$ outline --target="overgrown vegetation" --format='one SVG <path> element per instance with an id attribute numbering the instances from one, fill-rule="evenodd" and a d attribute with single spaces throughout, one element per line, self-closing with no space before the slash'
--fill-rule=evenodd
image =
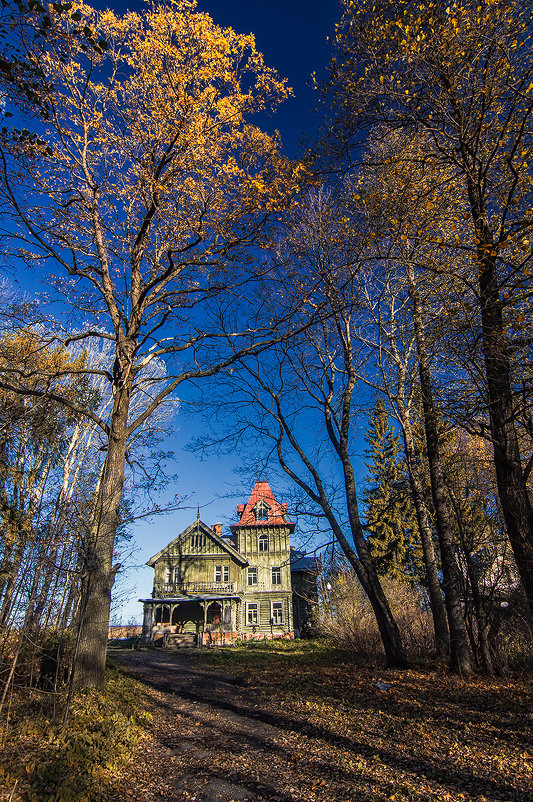
<path id="1" fill-rule="evenodd" d="M 84 800 L 102 801 L 115 799 L 125 782 L 122 771 L 135 754 L 137 744 L 151 716 L 143 710 L 141 685 L 135 680 L 112 668 L 107 670 L 105 686 L 102 690 L 87 690 L 76 695 L 72 700 L 66 725 L 62 722 L 63 704 L 56 704 L 54 694 L 38 690 L 15 694 L 12 700 L 9 720 L 4 722 L 0 752 L 0 784 L 5 790 L 0 795 L 0 799 L 19 799 L 25 802 Z"/>
<path id="2" fill-rule="evenodd" d="M 357 658 L 363 658 L 376 662 L 384 655 L 379 630 L 369 602 L 353 572 L 344 566 L 322 583 L 322 594 L 323 602 L 317 611 L 316 626 L 319 633 L 338 643 Z M 386 577 L 382 583 L 388 602 L 397 622 L 408 657 L 411 661 L 427 660 L 433 649 L 434 636 L 431 616 L 423 589 Z"/>
<path id="3" fill-rule="evenodd" d="M 321 603 L 316 611 L 315 628 L 317 632 L 339 645 L 359 661 L 363 660 L 379 665 L 383 660 L 383 650 L 379 630 L 369 602 L 354 573 L 347 565 L 342 563 L 329 571 L 321 581 Z M 504 598 L 509 600 L 497 608 L 493 598 L 485 599 L 485 604 L 492 604 L 483 644 L 489 652 L 491 664 L 497 673 L 507 676 L 510 671 L 523 671 L 533 668 L 533 630 L 526 600 L 518 586 Z M 421 585 L 395 580 L 386 575 L 381 581 L 391 609 L 397 622 L 408 657 L 412 664 L 430 665 L 434 655 L 433 648 L 434 638 L 433 623 L 427 597 L 427 590 Z M 482 644 L 478 623 L 473 616 L 467 619 L 471 647 L 479 671 L 484 670 L 480 652 Z M 468 617 L 468 603 L 465 612 Z"/>

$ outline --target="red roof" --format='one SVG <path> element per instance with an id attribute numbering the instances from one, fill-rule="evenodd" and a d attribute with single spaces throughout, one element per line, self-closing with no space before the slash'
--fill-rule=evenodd
<path id="1" fill-rule="evenodd" d="M 294 528 L 295 524 L 290 522 L 286 517 L 288 510 L 288 504 L 278 502 L 267 481 L 257 481 L 253 489 L 247 504 L 241 504 L 237 505 L 237 513 L 240 517 L 239 523 L 231 526 L 232 530 L 239 526 L 259 526 L 281 524 L 289 525 Z"/>

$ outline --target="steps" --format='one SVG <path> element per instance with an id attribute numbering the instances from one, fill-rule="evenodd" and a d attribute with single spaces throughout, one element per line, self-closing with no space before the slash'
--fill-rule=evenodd
<path id="1" fill-rule="evenodd" d="M 196 633 L 174 633 L 167 636 L 168 639 L 165 645 L 165 649 L 174 650 L 181 648 L 192 647 L 196 646 Z"/>

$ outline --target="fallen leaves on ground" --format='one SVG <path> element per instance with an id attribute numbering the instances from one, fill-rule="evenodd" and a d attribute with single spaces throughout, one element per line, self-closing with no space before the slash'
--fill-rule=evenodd
<path id="1" fill-rule="evenodd" d="M 369 802 L 432 800 L 476 802 L 531 802 L 533 798 L 533 683 L 531 678 L 488 679 L 479 677 L 466 681 L 450 675 L 445 669 L 393 671 L 358 666 L 339 651 L 316 644 L 269 645 L 246 649 L 123 652 L 117 659 L 145 685 L 143 707 L 153 716 L 139 747 L 126 769 L 114 774 L 112 800 L 166 800 L 173 802 Z"/>

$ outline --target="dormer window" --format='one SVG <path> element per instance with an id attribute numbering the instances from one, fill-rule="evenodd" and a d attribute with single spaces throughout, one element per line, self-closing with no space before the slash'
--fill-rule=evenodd
<path id="1" fill-rule="evenodd" d="M 254 513 L 256 521 L 268 521 L 269 507 L 263 499 L 261 499 L 254 508 Z"/>

